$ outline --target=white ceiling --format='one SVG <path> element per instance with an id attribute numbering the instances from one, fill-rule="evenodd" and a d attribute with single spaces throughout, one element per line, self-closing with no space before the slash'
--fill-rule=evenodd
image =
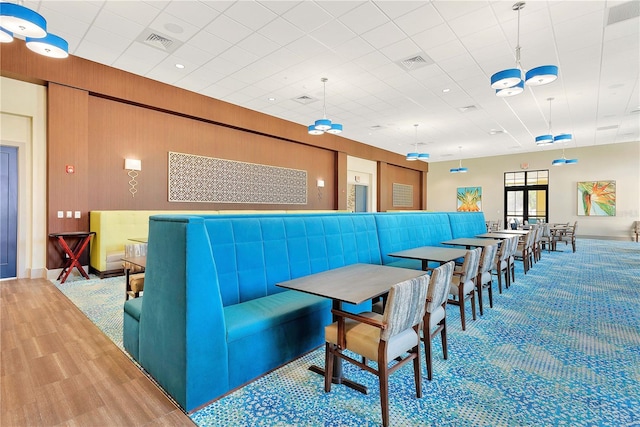
<path id="1" fill-rule="evenodd" d="M 572 133 L 575 139 L 563 148 L 640 141 L 640 22 L 638 1 L 528 1 L 520 17 L 521 64 L 525 70 L 541 65 L 554 64 L 559 67 L 559 79 L 548 85 L 526 89 L 524 93 L 510 98 L 497 98 L 489 83 L 492 73 L 515 66 L 518 13 L 512 10 L 513 1 L 401 1 L 397 0 L 377 1 L 66 1 L 46 0 L 23 2 L 46 17 L 49 31 L 68 40 L 71 54 L 307 126 L 323 116 L 323 87 L 320 79 L 326 76 L 326 117 L 344 125 L 343 137 L 402 154 L 413 150 L 415 141 L 437 161 L 554 149 L 558 146 L 535 147 L 535 136 L 548 133 L 550 113 L 552 134 Z M 171 53 L 142 41 L 151 32 L 172 40 Z M 418 54 L 434 63 L 407 71 L 399 63 Z M 316 99 L 305 105 L 295 100 L 303 95 Z M 492 130 L 505 131 L 491 136 Z"/>

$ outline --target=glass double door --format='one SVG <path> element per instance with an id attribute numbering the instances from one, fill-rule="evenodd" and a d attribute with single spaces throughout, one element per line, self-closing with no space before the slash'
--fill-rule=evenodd
<path id="1" fill-rule="evenodd" d="M 505 216 L 504 220 L 507 227 L 511 224 L 517 224 L 544 222 L 548 222 L 548 190 L 545 184 L 540 186 L 530 186 L 526 188 L 521 188 L 513 189 L 505 188 Z"/>

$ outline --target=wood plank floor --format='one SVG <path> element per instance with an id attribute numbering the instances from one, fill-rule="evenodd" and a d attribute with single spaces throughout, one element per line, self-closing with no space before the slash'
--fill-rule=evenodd
<path id="1" fill-rule="evenodd" d="M 0 425 L 4 427 L 23 426 L 142 426 L 147 425 L 194 426 L 193 422 L 163 394 L 161 390 L 141 372 L 115 344 L 108 338 L 72 303 L 46 279 L 20 279 L 0 282 L 1 331 L 0 346 Z"/>

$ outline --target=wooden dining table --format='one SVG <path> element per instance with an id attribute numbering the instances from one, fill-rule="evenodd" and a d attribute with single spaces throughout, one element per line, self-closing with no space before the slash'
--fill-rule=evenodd
<path id="1" fill-rule="evenodd" d="M 441 242 L 441 244 L 451 245 L 456 246 L 463 246 L 467 249 L 471 249 L 473 247 L 485 247 L 493 245 L 499 245 L 502 243 L 502 239 L 479 238 L 457 238 Z"/>
<path id="2" fill-rule="evenodd" d="M 514 237 L 513 233 L 491 232 L 486 232 L 488 233 L 484 233 L 476 235 L 475 237 L 479 238 L 488 239 L 498 239 L 502 240 L 507 239 Z"/>
<path id="3" fill-rule="evenodd" d="M 467 251 L 466 249 L 460 249 L 435 246 L 423 246 L 421 247 L 389 253 L 388 256 L 401 258 L 422 260 L 422 270 L 428 270 L 428 264 L 430 261 L 437 262 L 441 264 L 464 257 Z"/>
<path id="4" fill-rule="evenodd" d="M 424 275 L 424 271 L 379 265 L 358 263 L 309 275 L 283 282 L 275 283 L 280 287 L 307 293 L 331 299 L 333 308 L 341 311 L 344 302 L 357 305 L 386 294 L 392 286 L 398 283 Z M 332 383 L 342 384 L 366 394 L 367 390 L 366 386 L 345 378 L 342 371 L 342 360 L 338 356 L 334 360 L 334 371 L 332 375 Z M 312 364 L 308 370 L 324 375 L 324 368 Z M 342 342 L 342 337 L 338 336 L 338 342 Z"/>

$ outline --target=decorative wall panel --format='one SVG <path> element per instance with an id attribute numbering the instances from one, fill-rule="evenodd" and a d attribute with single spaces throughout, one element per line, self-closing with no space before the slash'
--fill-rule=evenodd
<path id="1" fill-rule="evenodd" d="M 394 183 L 392 188 L 393 196 L 393 207 L 413 207 L 413 186 L 404 184 Z"/>
<path id="2" fill-rule="evenodd" d="M 307 204 L 307 171 L 301 170 L 207 157 L 173 152 L 169 152 L 168 172 L 169 184 L 169 202 L 205 202 L 228 203 L 268 204 Z"/>

